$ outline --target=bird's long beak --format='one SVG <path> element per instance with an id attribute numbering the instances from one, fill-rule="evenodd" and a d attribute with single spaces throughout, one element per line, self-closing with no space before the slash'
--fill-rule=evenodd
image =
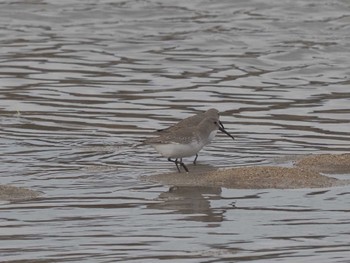
<path id="1" fill-rule="evenodd" d="M 234 140 L 234 138 L 231 134 L 226 131 L 221 121 L 219 121 L 219 130 L 221 131 L 230 137 Z"/>

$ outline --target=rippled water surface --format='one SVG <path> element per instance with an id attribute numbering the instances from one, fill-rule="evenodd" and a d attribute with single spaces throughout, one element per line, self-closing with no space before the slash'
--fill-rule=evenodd
<path id="1" fill-rule="evenodd" d="M 350 262 L 350 240 L 349 187 L 294 190 L 233 190 L 209 187 L 205 188 L 164 186 L 142 181 L 138 177 L 175 170 L 174 165 L 161 158 L 152 148 L 136 145 L 156 129 L 163 128 L 178 120 L 212 107 L 220 109 L 224 125 L 237 139 L 233 142 L 222 134 L 200 153 L 199 163 L 216 167 L 274 164 L 277 157 L 314 153 L 338 153 L 350 151 L 350 36 L 350 3 L 344 0 L 249 1 L 102 1 L 31 1 L 0 1 L 0 183 L 26 187 L 43 192 L 43 197 L 29 201 L 0 203 L 0 253 L 2 262 L 254 262 Z"/>

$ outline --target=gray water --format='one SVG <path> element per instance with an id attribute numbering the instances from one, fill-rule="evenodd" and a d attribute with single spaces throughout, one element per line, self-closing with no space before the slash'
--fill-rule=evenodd
<path id="1" fill-rule="evenodd" d="M 212 107 L 221 110 L 223 124 L 236 138 L 235 142 L 221 134 L 200 153 L 199 164 L 219 167 L 276 164 L 278 158 L 305 154 L 350 152 L 350 57 L 350 2 L 345 0 L 245 1 L 85 1 L 81 0 L 47 1 L 34 0 L 30 1 L 0 1 L 0 183 L 21 186 L 42 192 L 42 197 L 32 201 L 0 202 L 0 262 L 318 262 L 350 262 L 350 190 L 348 186 L 322 189 L 278 190 L 236 190 L 232 189 L 165 186 L 140 180 L 140 176 L 174 171 L 175 166 L 159 156 L 152 148 L 135 146 L 154 130 L 166 127 L 176 121 Z"/>

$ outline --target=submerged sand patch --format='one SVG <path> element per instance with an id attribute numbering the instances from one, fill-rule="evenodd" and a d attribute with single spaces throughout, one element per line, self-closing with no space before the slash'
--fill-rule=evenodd
<path id="1" fill-rule="evenodd" d="M 40 196 L 40 193 L 32 190 L 21 187 L 17 187 L 8 185 L 0 185 L 0 201 L 4 201 L 27 200 L 36 198 Z"/>
<path id="2" fill-rule="evenodd" d="M 313 188 L 322 188 L 350 184 L 350 180 L 341 180 L 321 174 L 321 172 L 330 174 L 343 173 L 350 173 L 350 154 L 324 154 L 320 155 L 314 155 L 298 158 L 294 167 L 268 166 L 254 166 L 215 170 L 200 166 L 192 166 L 189 173 L 179 173 L 175 172 L 166 174 L 161 174 L 144 177 L 144 179 L 160 183 L 165 185 L 188 186 L 205 186 L 220 187 L 240 189 L 265 189 L 269 188 L 282 189 Z"/>

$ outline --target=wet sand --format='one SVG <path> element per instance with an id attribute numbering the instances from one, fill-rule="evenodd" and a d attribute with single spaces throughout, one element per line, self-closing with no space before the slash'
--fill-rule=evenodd
<path id="1" fill-rule="evenodd" d="M 180 173 L 176 172 L 142 177 L 142 179 L 167 185 L 188 186 L 221 187 L 239 189 L 266 189 L 270 188 L 281 189 L 314 188 L 322 188 L 349 184 L 349 180 L 339 180 L 335 178 L 321 174 L 319 173 L 334 174 L 343 174 L 350 173 L 350 154 L 323 154 L 321 155 L 312 155 L 301 158 L 297 160 L 294 167 L 266 166 L 255 166 L 224 169 L 216 170 L 204 165 L 190 166 L 190 173 Z M 0 200 L 4 201 L 25 200 L 36 198 L 40 196 L 38 192 L 25 188 L 6 185 L 0 185 Z"/>
<path id="2" fill-rule="evenodd" d="M 310 170 L 323 173 L 332 174 L 343 174 L 350 173 L 350 153 L 344 154 L 331 154 L 311 155 L 307 156 L 297 161 L 296 162 L 296 166 L 301 168 Z"/>
<path id="3" fill-rule="evenodd" d="M 36 198 L 40 196 L 40 193 L 29 189 L 7 185 L 0 185 L 0 201 L 12 201 L 27 200 Z"/>
<path id="4" fill-rule="evenodd" d="M 313 188 L 322 188 L 349 184 L 349 180 L 339 180 L 330 176 L 320 174 L 320 172 L 335 173 L 350 173 L 350 169 L 349 162 L 350 154 L 333 155 L 329 154 L 325 155 L 317 155 L 307 156 L 298 161 L 295 167 L 265 166 L 254 166 L 215 170 L 206 169 L 201 166 L 192 166 L 189 173 L 177 173 L 161 174 L 144 177 L 144 179 L 160 183 L 165 185 L 188 186 L 208 186 L 241 189 L 269 189 L 267 188 L 284 189 Z"/>
<path id="5" fill-rule="evenodd" d="M 241 189 L 260 189 L 273 188 L 280 189 L 315 188 L 328 187 L 338 185 L 338 180 L 337 179 L 322 175 L 316 172 L 298 168 L 291 168 L 272 166 L 253 166 L 251 167 L 245 167 L 211 171 L 205 172 L 195 171 L 195 169 L 189 173 L 174 173 L 154 175 L 148 177 L 147 180 L 161 183 L 166 185 L 189 186 L 208 186 Z"/>

